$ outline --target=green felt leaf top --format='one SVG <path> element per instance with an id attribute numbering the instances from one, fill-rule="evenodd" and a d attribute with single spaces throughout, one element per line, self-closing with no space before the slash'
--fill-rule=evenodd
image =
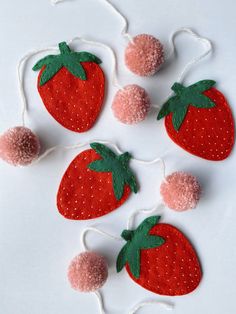
<path id="1" fill-rule="evenodd" d="M 59 44 L 60 55 L 49 55 L 38 61 L 33 68 L 34 72 L 44 68 L 40 80 L 40 87 L 46 83 L 63 67 L 64 67 L 73 75 L 78 78 L 82 80 L 86 80 L 86 74 L 80 62 L 93 62 L 99 65 L 102 61 L 94 55 L 88 52 L 73 52 L 65 42 Z"/>
<path id="2" fill-rule="evenodd" d="M 157 117 L 158 121 L 159 120 L 173 112 L 172 118 L 172 122 L 175 129 L 177 131 L 179 130 L 183 122 L 188 110 L 188 107 L 191 105 L 197 108 L 211 108 L 215 106 L 215 103 L 209 98 L 203 94 L 206 91 L 212 87 L 217 83 L 212 80 L 203 80 L 187 87 L 186 87 L 179 83 L 175 83 L 171 88 L 176 94 L 170 98 L 162 107 Z"/>
<path id="3" fill-rule="evenodd" d="M 140 254 L 142 250 L 150 249 L 158 247 L 164 244 L 165 240 L 159 236 L 149 234 L 150 230 L 156 225 L 157 225 L 161 217 L 159 216 L 151 216 L 146 219 L 140 224 L 136 230 L 124 230 L 121 235 L 122 238 L 127 241 L 127 242 L 120 252 L 117 259 L 116 266 L 117 272 L 119 272 L 123 269 L 126 264 L 128 264 L 131 272 L 135 278 L 140 278 Z"/>
<path id="4" fill-rule="evenodd" d="M 93 162 L 88 165 L 88 168 L 94 171 L 101 172 L 112 172 L 113 187 L 114 193 L 117 200 L 121 199 L 123 195 L 125 185 L 128 185 L 134 193 L 137 193 L 138 187 L 135 177 L 129 167 L 129 162 L 132 157 L 128 152 L 120 155 L 116 155 L 113 151 L 103 144 L 97 143 L 90 144 L 91 148 L 97 152 L 102 158 Z"/>

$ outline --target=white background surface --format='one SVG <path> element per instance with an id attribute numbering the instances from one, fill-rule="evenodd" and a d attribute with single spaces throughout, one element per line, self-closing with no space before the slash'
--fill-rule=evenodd
<path id="1" fill-rule="evenodd" d="M 105 107 L 96 126 L 90 131 L 81 135 L 65 130 L 50 117 L 44 108 L 36 90 L 36 73 L 30 70 L 37 58 L 30 61 L 26 74 L 26 86 L 30 104 L 28 124 L 40 136 L 44 149 L 57 144 L 83 142 L 92 139 L 106 139 L 118 143 L 123 150 L 129 150 L 137 158 L 151 159 L 170 150 L 166 157 L 167 173 L 177 170 L 187 170 L 197 175 L 203 186 L 204 194 L 196 210 L 180 214 L 166 209 L 162 220 L 172 223 L 184 231 L 195 245 L 202 263 L 204 276 L 200 287 L 192 294 L 178 298 L 160 297 L 148 292 L 132 282 L 126 273 L 116 274 L 114 268 L 115 258 L 121 245 L 91 233 L 87 241 L 108 258 L 110 265 L 110 277 L 103 290 L 109 313 L 126 313 L 137 302 L 148 299 L 171 300 L 176 304 L 174 314 L 234 314 L 236 310 L 235 297 L 236 265 L 235 239 L 236 235 L 235 184 L 235 150 L 228 160 L 221 162 L 209 162 L 190 155 L 175 146 L 166 135 L 162 122 L 157 123 L 155 114 L 150 114 L 147 120 L 141 124 L 132 127 L 119 124 L 113 117 L 110 108 L 115 89 L 110 84 L 111 59 L 108 51 L 82 45 L 81 49 L 87 49 L 102 58 L 109 85 Z M 59 214 L 55 205 L 56 192 L 61 178 L 68 164 L 79 151 L 66 152 L 58 151 L 37 165 L 19 170 L 0 162 L 0 314 L 79 314 L 98 313 L 96 298 L 90 294 L 80 294 L 70 289 L 66 276 L 67 266 L 73 256 L 80 252 L 80 232 L 85 226 L 95 223 L 104 229 L 118 235 L 125 227 L 128 216 L 136 209 L 151 207 L 159 198 L 159 185 L 161 181 L 161 171 L 159 165 L 148 167 L 132 164 L 141 184 L 140 194 L 132 196 L 125 205 L 111 214 L 95 221 L 85 222 L 76 222 L 65 220 Z M 159 103 L 169 93 L 169 89 L 185 63 L 202 50 L 198 43 L 185 34 L 177 38 L 178 58 L 153 78 L 139 79 L 125 69 L 122 56 L 126 41 L 120 36 L 121 20 L 100 0 L 75 0 L 53 7 L 48 0 L 0 1 L 0 132 L 20 123 L 20 101 L 17 89 L 16 66 L 20 57 L 33 48 L 44 47 L 77 36 L 82 36 L 110 44 L 119 54 L 119 70 L 122 84 L 138 83 L 147 88 L 154 103 Z M 168 38 L 171 32 L 182 26 L 191 26 L 200 33 L 212 39 L 215 45 L 214 56 L 203 61 L 186 77 L 186 84 L 203 79 L 216 79 L 220 90 L 225 93 L 235 113 L 236 105 L 236 65 L 235 58 L 236 42 L 235 33 L 236 25 L 234 0 L 180 0 L 144 0 L 113 0 L 130 20 L 130 34 L 146 32 L 160 38 L 168 52 Z M 140 310 L 140 313 L 166 313 L 165 309 L 153 306 Z"/>

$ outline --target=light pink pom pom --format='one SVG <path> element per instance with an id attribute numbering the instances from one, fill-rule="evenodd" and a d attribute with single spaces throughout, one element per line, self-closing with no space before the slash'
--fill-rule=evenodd
<path id="1" fill-rule="evenodd" d="M 68 278 L 73 289 L 83 292 L 92 292 L 97 290 L 102 287 L 105 283 L 107 279 L 108 275 L 108 267 L 106 261 L 104 257 L 94 252 L 83 252 L 74 258 L 71 263 L 68 270 Z"/>
<path id="2" fill-rule="evenodd" d="M 125 53 L 125 62 L 127 67 L 134 73 L 140 76 L 152 76 L 157 72 L 164 61 L 164 51 L 163 46 L 158 39 L 150 35 L 145 34 L 141 34 L 133 38 L 133 42 L 130 42 L 127 47 Z"/>
<path id="3" fill-rule="evenodd" d="M 112 106 L 113 112 L 116 118 L 120 121 L 126 124 L 135 124 L 144 120 L 147 115 L 151 105 L 150 99 L 146 91 L 141 87 L 137 85 L 127 85 L 123 90 L 119 90 L 115 96 Z"/>
<path id="4" fill-rule="evenodd" d="M 166 177 L 166 181 L 161 184 L 160 192 L 164 201 L 165 205 L 174 210 L 179 211 L 183 211 L 195 208 L 200 198 L 201 190 L 200 184 L 198 182 L 196 177 L 190 174 L 183 172 L 176 172 Z"/>
<path id="5" fill-rule="evenodd" d="M 38 157 L 40 149 L 40 145 L 38 137 L 29 129 L 25 127 L 15 127 L 7 130 L 0 138 L 0 158 L 11 164 L 15 166 L 25 166 L 31 163 Z"/>

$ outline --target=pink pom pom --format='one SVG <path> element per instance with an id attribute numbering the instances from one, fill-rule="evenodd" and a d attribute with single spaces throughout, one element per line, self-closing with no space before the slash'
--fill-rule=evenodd
<path id="1" fill-rule="evenodd" d="M 15 166 L 25 166 L 31 163 L 38 157 L 40 149 L 40 145 L 38 137 L 29 129 L 25 127 L 15 127 L 7 130 L 0 138 L 0 158 L 11 164 Z"/>
<path id="2" fill-rule="evenodd" d="M 137 85 L 127 85 L 123 90 L 119 90 L 115 96 L 112 106 L 113 112 L 116 118 L 120 121 L 126 124 L 135 124 L 139 122 L 144 120 L 147 115 L 151 105 L 150 99 L 146 91 L 141 87 Z"/>
<path id="3" fill-rule="evenodd" d="M 73 289 L 83 292 L 92 292 L 97 290 L 102 287 L 105 283 L 107 279 L 108 275 L 108 267 L 106 261 L 104 257 L 94 252 L 83 252 L 74 258 L 71 263 L 68 270 L 68 278 Z"/>
<path id="4" fill-rule="evenodd" d="M 201 190 L 200 184 L 198 182 L 196 177 L 190 174 L 183 172 L 176 172 L 166 177 L 166 181 L 161 184 L 160 192 L 164 201 L 165 205 L 172 209 L 176 211 L 183 211 L 195 208 L 200 198 Z"/>
<path id="5" fill-rule="evenodd" d="M 164 61 L 164 51 L 163 46 L 158 39 L 150 35 L 145 34 L 141 34 L 133 38 L 133 42 L 130 42 L 127 47 L 125 53 L 125 62 L 127 67 L 134 73 L 140 76 L 152 76 L 157 72 Z"/>

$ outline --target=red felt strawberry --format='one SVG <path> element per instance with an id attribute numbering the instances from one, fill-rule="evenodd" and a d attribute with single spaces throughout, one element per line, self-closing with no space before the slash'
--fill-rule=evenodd
<path id="1" fill-rule="evenodd" d="M 127 152 L 118 156 L 105 145 L 97 143 L 93 143 L 90 145 L 92 149 L 86 150 L 79 154 L 71 163 L 65 173 L 61 181 L 57 196 L 57 206 L 60 213 L 66 218 L 76 220 L 80 220 L 91 219 L 99 217 L 109 213 L 123 204 L 127 200 L 132 190 L 135 194 L 138 190 L 136 180 L 128 165 L 132 156 Z"/>
<path id="2" fill-rule="evenodd" d="M 84 132 L 90 129 L 94 124 L 100 112 L 103 103 L 104 95 L 105 78 L 102 70 L 99 65 L 102 61 L 95 56 L 87 52 L 72 52 L 65 42 L 59 44 L 60 55 L 50 55 L 40 60 L 33 68 L 33 70 L 41 70 L 38 79 L 38 90 L 45 106 L 48 111 L 54 118 L 57 121 L 67 129 L 77 132 Z"/>
<path id="3" fill-rule="evenodd" d="M 175 82 L 171 89 L 176 93 L 163 106 L 158 115 L 157 119 L 165 118 L 165 126 L 168 134 L 173 141 L 187 151 L 193 154 L 206 159 L 218 161 L 227 158 L 231 152 L 234 144 L 234 123 L 231 110 L 223 94 L 213 87 L 216 81 L 208 80 L 204 80 L 187 87 Z"/>
<path id="4" fill-rule="evenodd" d="M 121 236 L 128 242 L 122 249 L 117 258 L 117 271 L 119 272 L 125 266 L 128 273 L 135 282 L 146 289 L 158 294 L 174 296 L 187 294 L 193 291 L 199 285 L 202 275 L 201 268 L 196 254 L 192 246 L 183 234 L 176 228 L 171 225 L 162 223 L 158 224 L 160 216 L 152 216 L 143 221 L 136 230 L 124 230 Z"/>

